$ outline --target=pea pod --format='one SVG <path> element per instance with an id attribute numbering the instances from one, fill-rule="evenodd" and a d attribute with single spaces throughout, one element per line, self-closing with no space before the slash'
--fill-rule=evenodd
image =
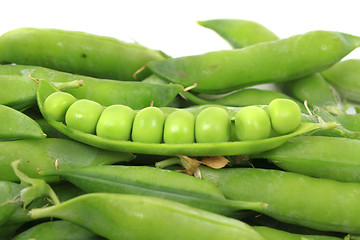
<path id="1" fill-rule="evenodd" d="M 347 129 L 351 131 L 360 132 L 360 114 L 358 113 L 356 114 L 348 114 L 336 115 L 334 118 L 342 125 Z"/>
<path id="2" fill-rule="evenodd" d="M 20 201 L 16 200 L 19 195 L 22 188 L 19 184 L 11 182 L 5 181 L 0 181 L 0 226 L 4 224 L 11 216 L 14 213 L 18 206 L 20 206 Z"/>
<path id="3" fill-rule="evenodd" d="M 26 230 L 15 236 L 12 240 L 17 240 L 40 239 L 50 239 L 54 240 L 71 239 L 85 240 L 89 240 L 104 239 L 91 232 L 75 224 L 65 221 L 59 220 L 57 221 L 51 221 L 38 224 Z"/>
<path id="4" fill-rule="evenodd" d="M 267 227 L 259 226 L 255 226 L 254 229 L 258 232 L 265 238 L 268 240 L 319 240 L 340 240 L 345 238 L 332 237 L 332 236 L 311 235 L 296 234 L 274 229 Z"/>
<path id="5" fill-rule="evenodd" d="M 164 57 L 161 52 L 151 50 L 139 44 L 126 43 L 110 37 L 99 36 L 87 33 L 75 31 L 68 31 L 57 29 L 20 28 L 7 32 L 0 37 L 0 64 L 11 63 L 30 65 L 35 65 L 47 67 L 63 71 L 103 78 L 114 79 L 128 81 L 134 80 L 133 76 L 136 71 L 149 61 L 163 59 Z M 146 77 L 150 72 L 147 71 L 137 75 L 137 80 Z"/>
<path id="6" fill-rule="evenodd" d="M 19 179 L 15 174 L 10 165 L 13 160 L 22 160 L 19 166 L 19 170 L 20 170 L 30 177 L 35 178 L 42 177 L 37 173 L 42 170 L 60 168 L 58 169 L 76 168 L 93 165 L 111 164 L 117 162 L 128 161 L 134 158 L 133 154 L 128 153 L 114 152 L 107 151 L 88 146 L 71 140 L 52 138 L 47 138 L 39 140 L 17 140 L 0 142 L 0 180 L 19 181 Z M 47 178 L 46 181 L 51 182 L 58 181 L 58 178 Z"/>
<path id="7" fill-rule="evenodd" d="M 46 136 L 39 125 L 32 119 L 24 114 L 16 110 L 6 106 L 0 104 L 0 140 L 26 139 L 38 139 L 45 138 Z"/>
<path id="8" fill-rule="evenodd" d="M 253 156 L 253 158 L 266 158 L 279 167 L 285 170 L 299 173 L 315 177 L 332 179 L 340 181 L 355 182 L 360 182 L 360 140 L 356 139 L 350 139 L 337 137 L 315 136 L 302 136 L 290 139 L 285 143 L 277 148 Z"/>
<path id="9" fill-rule="evenodd" d="M 301 107 L 303 112 L 307 111 L 306 110 L 303 104 L 283 93 L 275 91 L 257 89 L 253 88 L 248 88 L 246 89 L 242 89 L 231 93 L 226 95 L 219 95 L 199 94 L 197 95 L 190 92 L 185 91 L 181 93 L 186 99 L 196 104 L 216 104 L 228 106 L 238 107 L 242 107 L 252 105 L 267 105 L 273 100 L 277 98 L 281 98 L 290 99 L 297 102 L 300 107 Z"/>
<path id="10" fill-rule="evenodd" d="M 96 166 L 77 169 L 59 170 L 47 170 L 40 173 L 45 176 L 60 176 L 75 185 L 87 192 L 101 192 L 144 195 L 158 197 L 178 202 L 209 211 L 226 215 L 238 210 L 249 209 L 256 211 L 265 207 L 266 203 L 254 203 L 238 201 L 232 201 L 225 199 L 223 195 L 216 186 L 209 183 L 182 173 L 173 171 L 143 166 Z"/>
<path id="11" fill-rule="evenodd" d="M 342 96 L 348 100 L 353 102 L 360 103 L 360 97 L 359 99 L 360 89 L 359 78 L 360 72 L 360 59 L 348 59 L 338 63 L 330 68 L 322 72 L 321 73 L 328 82 L 334 86 L 339 92 Z"/>
<path id="12" fill-rule="evenodd" d="M 253 21 L 238 19 L 211 19 L 213 20 L 198 21 L 198 24 L 214 31 L 227 41 L 233 48 L 240 48 L 252 45 L 259 43 L 278 40 L 278 37 L 271 31 L 269 29 L 258 23 Z"/>
<path id="13" fill-rule="evenodd" d="M 192 91 L 207 93 L 225 92 L 249 86 L 265 83 L 287 81 L 306 76 L 325 69 L 339 61 L 353 50 L 360 46 L 360 38 L 356 36 L 343 33 L 326 31 L 312 31 L 304 34 L 297 35 L 284 39 L 255 45 L 241 49 L 210 52 L 200 55 L 188 56 L 163 60 L 152 61 L 147 64 L 148 68 L 154 73 L 170 82 L 180 84 L 186 87 L 191 86 L 197 83 L 197 87 Z M 297 54 L 300 50 L 303 54 Z"/>
<path id="14" fill-rule="evenodd" d="M 288 223 L 295 224 L 323 231 L 328 231 L 358 234 L 360 233 L 359 205 L 360 197 L 360 183 L 340 182 L 334 180 L 315 178 L 295 173 L 277 170 L 250 168 L 221 169 L 217 170 L 201 167 L 200 172 L 204 180 L 214 182 L 220 189 L 227 198 L 235 200 L 239 199 L 247 201 L 262 201 L 266 202 L 270 205 L 261 212 L 278 220 Z"/>
<path id="15" fill-rule="evenodd" d="M 122 239 L 126 238 L 137 239 L 190 239 L 194 238 L 199 239 L 223 239 L 225 235 L 227 239 L 262 240 L 263 238 L 248 225 L 239 221 L 219 215 L 171 201 L 158 198 L 135 195 L 112 194 L 106 193 L 91 193 L 70 200 L 59 205 L 46 208 L 34 209 L 30 211 L 30 217 L 37 219 L 50 216 L 63 219 L 69 221 L 93 231 L 95 233 L 108 239 Z"/>
<path id="16" fill-rule="evenodd" d="M 234 155 L 259 152 L 274 148 L 284 143 L 288 139 L 320 127 L 320 124 L 304 123 L 299 126 L 296 131 L 289 134 L 255 141 L 241 141 L 212 143 L 171 144 L 159 143 L 146 143 L 138 142 L 113 140 L 104 138 L 91 134 L 87 134 L 69 127 L 60 122 L 57 122 L 47 118 L 46 114 L 43 107 L 43 103 L 48 96 L 54 92 L 58 91 L 54 86 L 47 81 L 45 80 L 39 82 L 38 95 L 38 105 L 44 117 L 55 129 L 69 137 L 78 141 L 100 148 L 115 151 L 161 155 L 171 156 L 180 155 L 196 156 L 225 155 Z"/>
<path id="17" fill-rule="evenodd" d="M 178 93 L 182 91 L 183 87 L 177 84 L 159 84 L 143 82 L 115 81 L 107 79 L 101 79 L 80 75 L 72 74 L 38 66 L 10 65 L 0 65 L 0 83 L 2 87 L 0 89 L 0 103 L 12 106 L 18 106 L 17 109 L 24 106 L 32 106 L 36 101 L 36 89 L 38 84 L 33 80 L 29 78 L 29 75 L 37 79 L 46 79 L 57 85 L 78 80 L 83 80 L 83 86 L 79 88 L 72 88 L 65 90 L 80 99 L 86 98 L 100 103 L 105 106 L 116 104 L 123 104 L 136 109 L 140 109 L 149 106 L 153 100 L 153 106 L 168 106 L 174 99 Z M 61 89 L 67 86 L 57 87 Z"/>
<path id="18" fill-rule="evenodd" d="M 330 111 L 336 114 L 342 113 L 341 109 L 338 105 L 340 101 L 337 91 L 328 84 L 320 73 L 315 73 L 301 78 L 283 82 L 277 84 L 286 93 L 302 102 L 307 101 L 310 105 L 314 105 L 325 108 Z M 247 47 L 258 43 L 272 41 L 280 39 L 276 35 L 267 28 L 260 24 L 252 21 L 237 19 L 216 19 L 203 22 L 202 26 L 212 29 L 226 40 L 235 48 Z"/>

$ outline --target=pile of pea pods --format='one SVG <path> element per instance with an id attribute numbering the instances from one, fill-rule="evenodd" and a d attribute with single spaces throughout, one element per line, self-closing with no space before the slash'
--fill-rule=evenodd
<path id="1" fill-rule="evenodd" d="M 0 239 L 154 239 L 321 240 L 360 239 L 360 106 L 360 59 L 345 59 L 347 55 L 360 46 L 360 37 L 340 32 L 316 30 L 285 38 L 281 38 L 261 24 L 244 19 L 215 19 L 198 22 L 199 27 L 207 28 L 229 43 L 229 49 L 188 56 L 172 57 L 161 51 L 111 38 L 82 32 L 53 29 L 19 28 L 0 35 Z"/>

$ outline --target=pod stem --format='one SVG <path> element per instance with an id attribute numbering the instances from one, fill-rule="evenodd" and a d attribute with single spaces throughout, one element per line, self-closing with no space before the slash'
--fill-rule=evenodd
<path id="1" fill-rule="evenodd" d="M 57 82 L 52 82 L 59 90 L 64 91 L 71 89 L 75 89 L 85 85 L 83 80 L 75 80 L 73 81 L 61 83 Z"/>
<path id="2" fill-rule="evenodd" d="M 160 168 L 162 169 L 170 166 L 177 165 L 182 165 L 181 158 L 177 157 L 173 157 L 175 158 L 171 158 L 164 160 L 161 161 L 156 163 L 155 166 L 156 168 Z"/>

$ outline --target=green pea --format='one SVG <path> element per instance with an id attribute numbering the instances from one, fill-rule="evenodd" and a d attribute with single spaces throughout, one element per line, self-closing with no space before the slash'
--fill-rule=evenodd
<path id="1" fill-rule="evenodd" d="M 167 143 L 193 143 L 195 138 L 194 134 L 195 130 L 195 118 L 193 114 L 187 111 L 183 110 L 179 110 L 179 111 L 172 112 L 167 118 L 165 122 L 164 129 L 164 142 Z"/>
<path id="2" fill-rule="evenodd" d="M 200 143 L 226 142 L 230 140 L 230 132 L 231 126 L 230 117 L 227 111 L 220 107 L 209 107 L 200 112 L 196 119 L 195 124 L 195 137 L 197 142 Z"/>
<path id="3" fill-rule="evenodd" d="M 94 134 L 96 129 L 96 125 L 101 114 L 104 108 L 98 103 L 90 100 L 82 99 L 75 102 L 71 105 L 66 113 L 65 118 L 66 125 L 77 130 L 90 134 Z"/>
<path id="4" fill-rule="evenodd" d="M 134 119 L 132 133 L 132 139 L 134 142 L 153 143 L 160 143 L 162 140 L 163 131 L 165 118 L 164 114 L 159 108 L 153 107 L 148 107 L 139 111 L 136 115 Z"/>
<path id="5" fill-rule="evenodd" d="M 236 113 L 235 118 L 235 129 L 236 135 L 238 139 L 243 141 L 252 140 L 264 139 L 269 137 L 271 130 L 271 126 L 270 119 L 268 115 L 265 110 L 257 106 L 249 106 L 241 109 Z"/>
<path id="6" fill-rule="evenodd" d="M 272 127 L 277 134 L 285 134 L 289 133 L 293 131 L 300 125 L 301 121 L 301 111 L 298 105 L 294 101 L 287 99 L 276 99 L 271 101 L 268 108 Z"/>
<path id="7" fill-rule="evenodd" d="M 68 93 L 64 92 L 54 92 L 48 97 L 46 99 L 44 103 L 44 108 L 45 112 L 49 119 L 56 120 L 54 121 L 64 122 L 65 118 L 65 115 L 68 109 L 76 100 L 76 98 L 72 95 Z"/>
<path id="8" fill-rule="evenodd" d="M 124 140 L 126 141 L 130 139 L 130 136 L 133 122 L 135 115 L 135 113 L 133 109 L 127 106 L 123 105 L 112 105 L 105 109 L 102 113 L 98 121 L 96 128 L 96 133 L 98 136 L 118 140 Z"/>

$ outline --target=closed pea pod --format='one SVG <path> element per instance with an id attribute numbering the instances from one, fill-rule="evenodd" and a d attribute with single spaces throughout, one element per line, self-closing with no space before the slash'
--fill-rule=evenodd
<path id="1" fill-rule="evenodd" d="M 249 106 L 241 109 L 236 113 L 235 118 L 236 135 L 239 140 L 254 140 L 266 138 L 270 136 L 271 128 L 270 118 L 269 117 L 265 110 L 259 107 L 255 106 Z"/>
<path id="2" fill-rule="evenodd" d="M 123 140 L 128 141 L 130 138 L 133 121 L 135 114 L 134 110 L 127 106 L 123 105 L 113 105 L 106 108 L 101 114 L 96 126 L 96 134 L 101 137 L 104 137 L 112 139 Z"/>
<path id="3" fill-rule="evenodd" d="M 299 136 L 288 141 L 278 148 L 258 154 L 251 155 L 250 158 L 265 158 L 272 162 L 279 167 L 285 170 L 299 173 L 315 177 L 332 179 L 340 181 L 353 182 L 360 182 L 360 140 L 356 139 L 350 139 L 339 137 L 315 136 Z"/>
<path id="4" fill-rule="evenodd" d="M 28 139 L 41 139 L 47 137 L 44 133 L 38 123 L 26 115 L 16 110 L 6 106 L 0 104 L 0 140 Z"/>
<path id="5" fill-rule="evenodd" d="M 122 239 L 126 238 L 139 239 L 190 239 L 194 238 L 199 239 L 224 239 L 225 235 L 227 239 L 248 240 L 264 240 L 261 236 L 247 224 L 236 220 L 171 201 L 158 198 L 133 195 L 99 193 L 92 193 L 75 198 L 61 204 L 52 207 L 30 210 L 30 217 L 37 219 L 51 216 L 70 221 L 88 229 L 99 235 L 109 239 Z"/>
<path id="6" fill-rule="evenodd" d="M 165 121 L 164 130 L 164 143 L 193 143 L 195 136 L 195 119 L 194 115 L 190 112 L 183 110 L 179 110 L 181 111 L 176 111 L 168 115 Z"/>
<path id="7" fill-rule="evenodd" d="M 159 108 L 153 107 L 148 107 L 139 111 L 136 115 L 134 119 L 132 133 L 132 139 L 134 142 L 153 143 L 160 143 L 163 138 L 163 132 L 165 117 L 163 113 Z"/>
<path id="8" fill-rule="evenodd" d="M 235 200 L 238 199 L 249 201 L 263 201 L 269 203 L 268 207 L 261 212 L 278 220 L 288 223 L 300 225 L 318 230 L 358 234 L 360 233 L 359 205 L 360 197 L 360 183 L 339 182 L 334 180 L 315 178 L 299 174 L 277 170 L 271 170 L 251 168 L 239 168 L 214 170 L 209 168 L 201 167 L 200 171 L 204 180 L 211 181 L 217 185 L 227 198 Z"/>
<path id="9" fill-rule="evenodd" d="M 90 100 L 84 99 L 80 99 L 73 103 L 68 109 L 65 116 L 65 121 L 68 126 L 75 129 L 88 133 L 95 133 L 96 129 L 96 125 L 101 114 L 104 108 L 98 103 Z"/>
<path id="10" fill-rule="evenodd" d="M 197 83 L 197 87 L 193 89 L 193 91 L 205 93 L 222 93 L 241 88 L 264 83 L 287 81 L 306 76 L 313 73 L 326 69 L 337 62 L 356 48 L 360 46 L 360 38 L 344 33 L 324 31 L 314 31 L 303 34 L 297 35 L 284 39 L 258 44 L 241 49 L 216 51 L 203 54 L 149 62 L 147 66 L 156 74 L 170 82 L 181 84 L 186 87 L 191 86 Z M 300 50 L 303 54 L 297 54 Z"/>
<path id="11" fill-rule="evenodd" d="M 195 134 L 196 142 L 201 143 L 225 142 L 229 141 L 230 137 L 230 128 L 231 126 L 230 117 L 227 111 L 222 108 L 216 107 L 209 107 L 200 112 L 196 119 L 195 124 Z"/>
<path id="12" fill-rule="evenodd" d="M 7 181 L 0 181 L 0 226 L 7 222 L 7 221 L 19 206 L 20 206 L 20 202 L 16 201 L 16 197 L 20 194 L 20 191 L 22 188 L 19 184 Z"/>

